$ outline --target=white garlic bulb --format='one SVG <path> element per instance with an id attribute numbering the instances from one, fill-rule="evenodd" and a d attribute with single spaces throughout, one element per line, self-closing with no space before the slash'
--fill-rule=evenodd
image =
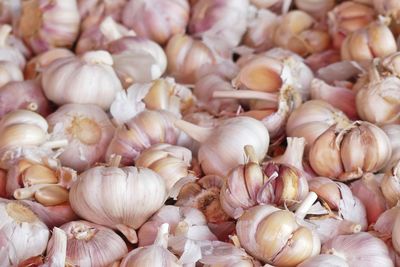
<path id="1" fill-rule="evenodd" d="M 98 224 L 107 226 L 113 229 L 118 229 L 127 237 L 130 242 L 137 242 L 136 230 L 155 212 L 162 206 L 167 196 L 167 192 L 164 180 L 156 173 L 149 169 L 144 168 L 128 167 L 123 168 L 98 166 L 90 169 L 80 174 L 77 181 L 72 185 L 69 195 L 71 206 L 76 213 L 87 220 Z"/>
<path id="2" fill-rule="evenodd" d="M 21 71 L 19 67 L 15 64 L 11 62 L 7 61 L 0 61 L 0 86 L 3 86 L 10 82 L 15 81 L 23 81 L 24 79 L 23 73 Z"/>
<path id="3" fill-rule="evenodd" d="M 26 62 L 26 60 L 23 54 L 16 48 L 8 44 L 9 35 L 12 30 L 11 26 L 6 24 L 1 26 L 0 27 L 0 60 L 3 61 L 7 61 L 11 62 L 15 64 L 22 70 L 24 69 Z"/>
<path id="4" fill-rule="evenodd" d="M 29 0 L 22 2 L 21 14 L 17 22 L 18 30 L 18 35 L 37 53 L 43 52 L 54 47 L 71 47 L 77 38 L 79 31 L 80 17 L 76 0 L 65 1 L 61 0 Z"/>
<path id="5" fill-rule="evenodd" d="M 83 104 L 95 104 L 106 110 L 111 104 L 117 92 L 121 91 L 122 87 L 120 82 L 112 67 L 113 63 L 113 59 L 109 53 L 105 51 L 91 51 L 84 54 L 81 58 L 75 57 L 67 57 L 58 59 L 51 62 L 47 68 L 43 71 L 42 84 L 44 92 L 48 99 L 59 105 L 70 103 Z"/>
<path id="6" fill-rule="evenodd" d="M 318 267 L 322 266 L 337 267 L 350 267 L 346 260 L 338 256 L 327 254 L 321 254 L 310 258 L 304 261 L 296 267 Z"/>
<path id="7" fill-rule="evenodd" d="M 21 262 L 31 257 L 37 256 L 41 254 L 45 251 L 50 234 L 50 233 L 46 225 L 28 208 L 19 202 L 15 201 L 0 199 L 0 238 L 2 241 L 0 244 L 0 266 L 16 266 Z"/>
<path id="8" fill-rule="evenodd" d="M 79 172 L 84 171 L 95 163 L 104 161 L 106 149 L 114 133 L 114 127 L 106 114 L 102 109 L 95 105 L 71 104 L 67 104 L 62 106 L 56 111 L 47 117 L 47 119 L 53 139 L 67 139 L 68 143 L 59 157 L 60 160 L 63 165 L 74 169 Z"/>

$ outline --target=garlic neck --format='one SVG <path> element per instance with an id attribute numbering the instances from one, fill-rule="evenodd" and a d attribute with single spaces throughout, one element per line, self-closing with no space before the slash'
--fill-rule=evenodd
<path id="1" fill-rule="evenodd" d="M 72 237 L 78 240 L 82 240 L 87 241 L 91 240 L 96 234 L 98 230 L 96 228 L 92 227 L 79 223 L 79 224 L 73 226 L 71 230 L 71 233 Z"/>
<path id="2" fill-rule="evenodd" d="M 83 61 L 84 61 L 89 64 L 102 64 L 112 66 L 114 62 L 112 56 L 106 51 L 98 50 L 100 51 L 92 51 L 85 53 L 82 57 Z"/>
<path id="3" fill-rule="evenodd" d="M 6 46 L 6 42 L 9 35 L 12 29 L 11 26 L 10 26 L 6 24 L 6 25 L 1 26 L 0 31 L 0 47 L 4 47 Z"/>
<path id="4" fill-rule="evenodd" d="M 22 205 L 17 203 L 12 202 L 7 204 L 6 208 L 7 214 L 17 222 L 20 223 L 33 223 L 38 220 L 37 216 L 29 209 L 26 207 Z"/>
<path id="5" fill-rule="evenodd" d="M 162 247 L 166 249 L 168 246 L 169 225 L 168 223 L 167 223 L 165 223 L 161 225 L 158 231 L 156 239 L 154 243 L 154 245 Z"/>
<path id="6" fill-rule="evenodd" d="M 88 118 L 86 118 L 74 117 L 70 127 L 67 130 L 67 132 L 82 143 L 88 145 L 94 145 L 98 143 L 99 143 L 102 133 L 100 126 L 95 121 Z"/>

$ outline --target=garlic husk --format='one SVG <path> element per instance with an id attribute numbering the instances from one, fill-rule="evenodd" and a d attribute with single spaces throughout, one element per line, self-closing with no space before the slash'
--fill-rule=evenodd
<path id="1" fill-rule="evenodd" d="M 53 61 L 59 58 L 63 58 L 73 56 L 74 54 L 70 50 L 63 48 L 52 48 L 42 53 L 37 55 L 28 61 L 27 64 L 25 68 L 24 75 L 26 79 L 34 79 L 40 76 L 40 75 L 47 66 Z"/>
<path id="2" fill-rule="evenodd" d="M 11 62 L 15 64 L 22 70 L 24 69 L 26 62 L 26 60 L 24 56 L 21 51 L 20 51 L 16 48 L 8 43 L 11 36 L 9 36 L 11 31 L 12 31 L 12 27 L 9 25 L 5 24 L 5 25 L 0 26 L 0 60 L 3 61 L 7 61 Z"/>
<path id="3" fill-rule="evenodd" d="M 322 254 L 329 254 L 341 257 L 346 261 L 349 266 L 356 266 L 360 265 L 365 266 L 387 266 L 389 267 L 394 266 L 392 261 L 389 256 L 388 250 L 384 242 L 368 233 L 362 232 L 351 235 L 343 235 L 337 236 L 325 243 L 322 247 Z"/>
<path id="4" fill-rule="evenodd" d="M 346 81 L 352 79 L 356 79 L 366 72 L 364 68 L 361 65 L 354 61 L 343 60 L 343 61 L 334 62 L 318 70 L 316 74 L 317 78 L 321 79 L 329 84 L 334 84 L 338 81 Z"/>
<path id="5" fill-rule="evenodd" d="M 339 267 L 350 267 L 346 261 L 346 260 L 338 256 L 326 254 L 321 254 L 310 258 L 298 265 L 298 267 L 318 267 L 322 266 Z"/>
<path id="6" fill-rule="evenodd" d="M 159 143 L 161 144 L 156 144 L 145 150 L 141 152 L 139 156 L 135 161 L 135 166 L 138 167 L 149 168 L 156 172 L 162 177 L 164 178 L 168 191 L 170 191 L 174 185 L 182 179 L 190 174 L 189 171 L 190 163 L 192 159 L 191 151 L 186 148 L 182 147 L 165 144 Z"/>
<path id="7" fill-rule="evenodd" d="M 33 111 L 38 113 L 43 116 L 47 116 L 51 112 L 51 108 L 49 102 L 45 96 L 39 83 L 39 82 L 32 80 L 28 80 L 24 81 L 13 81 L 8 83 L 0 88 L 0 105 L 2 108 L 0 111 L 0 118 L 6 114 L 11 111 L 18 109 L 25 109 Z"/>
<path id="8" fill-rule="evenodd" d="M 286 131 L 287 135 L 291 137 L 304 137 L 306 141 L 306 151 L 308 151 L 311 146 L 318 137 L 330 127 L 335 124 L 341 127 L 344 127 L 350 124 L 350 121 L 344 113 L 338 109 L 335 108 L 325 101 L 319 100 L 311 100 L 304 103 L 291 113 L 287 122 Z"/>
<path id="9" fill-rule="evenodd" d="M 124 257 L 121 263 L 120 267 L 134 267 L 145 266 L 174 267 L 183 266 L 178 260 L 178 258 L 167 249 L 169 234 L 169 227 L 168 223 L 163 223 L 159 228 L 155 242 L 151 245 L 143 247 L 140 247 L 132 251 Z"/>
<path id="10" fill-rule="evenodd" d="M 400 186 L 399 167 L 400 167 L 399 163 L 395 163 L 397 164 L 385 173 L 381 183 L 381 189 L 384 196 L 385 197 L 389 207 L 392 207 L 396 205 L 396 204 L 400 199 Z"/>
<path id="11" fill-rule="evenodd" d="M 53 266 L 56 267 L 60 267 L 65 266 L 66 262 L 67 239 L 67 235 L 66 234 L 62 229 L 55 227 L 54 227 L 52 231 L 52 236 L 49 241 L 47 247 L 46 254 L 46 261 L 43 267 L 49 267 Z"/>
<path id="12" fill-rule="evenodd" d="M 42 81 L 42 85 L 44 92 L 48 99 L 59 105 L 70 103 L 81 104 L 95 104 L 106 110 L 108 109 L 118 91 L 122 90 L 121 84 L 117 76 L 112 68 L 113 60 L 111 56 L 107 51 L 91 51 L 84 54 L 81 58 L 73 57 L 60 58 L 51 62 L 47 68 L 43 72 Z"/>
<path id="13" fill-rule="evenodd" d="M 351 183 L 350 187 L 354 195 L 359 198 L 366 208 L 368 221 L 369 224 L 375 223 L 379 217 L 386 209 L 386 200 L 380 188 L 380 182 L 377 177 L 376 179 L 374 174 L 365 173 L 362 178 L 352 183 Z"/>
<path id="14" fill-rule="evenodd" d="M 168 42 L 165 48 L 165 52 L 167 56 L 167 63 L 168 61 L 167 71 L 168 75 L 174 77 L 178 82 L 188 84 L 193 84 L 197 81 L 196 72 L 205 65 L 212 65 L 217 63 L 215 56 L 211 49 L 202 42 L 191 37 L 191 36 L 180 34 L 176 34 Z"/>
<path id="15" fill-rule="evenodd" d="M 216 174 L 222 176 L 226 175 L 233 167 L 244 163 L 243 151 L 244 145 L 252 145 L 255 149 L 255 155 L 258 160 L 263 159 L 268 149 L 269 143 L 269 136 L 268 131 L 264 125 L 260 121 L 247 117 L 237 117 L 228 119 L 221 121 L 215 128 L 207 128 L 198 126 L 182 120 L 176 120 L 175 125 L 195 140 L 201 143 L 198 153 L 198 159 L 205 174 Z"/>
<path id="16" fill-rule="evenodd" d="M 60 227 L 67 234 L 66 260 L 67 264 L 81 266 L 108 266 L 115 261 L 121 259 L 124 255 L 128 253 L 128 248 L 123 239 L 117 234 L 109 228 L 85 221 L 72 221 L 65 224 Z"/>
<path id="17" fill-rule="evenodd" d="M 340 61 L 341 60 L 340 53 L 339 51 L 333 49 L 329 49 L 322 52 L 312 54 L 305 59 L 305 62 L 314 72 L 318 73 L 319 69 L 323 69 L 324 67 L 329 66 L 329 65 Z"/>
<path id="18" fill-rule="evenodd" d="M 335 0 L 295 0 L 294 2 L 297 8 L 300 10 L 307 12 L 307 13 L 312 15 L 313 17 L 322 18 L 327 15 L 327 12 L 332 9 L 335 5 Z"/>
<path id="19" fill-rule="evenodd" d="M 355 108 L 356 98 L 356 93 L 350 89 L 343 86 L 337 85 L 330 85 L 319 79 L 313 79 L 310 90 L 311 92 L 311 99 L 317 99 L 326 101 L 334 107 L 342 111 L 352 120 L 358 119 L 357 109 Z"/>
<path id="20" fill-rule="evenodd" d="M 164 180 L 156 173 L 149 169 L 144 168 L 128 167 L 123 168 L 113 167 L 105 167 L 101 166 L 92 168 L 80 174 L 77 181 L 72 185 L 69 195 L 71 206 L 76 213 L 89 221 L 116 229 L 122 232 L 130 242 L 135 243 L 137 242 L 136 230 L 155 212 L 162 206 L 167 196 L 166 186 Z M 104 190 L 109 193 L 103 194 Z M 92 190 L 97 190 L 96 194 Z"/>
<path id="21" fill-rule="evenodd" d="M 106 150 L 114 133 L 114 127 L 106 114 L 102 109 L 95 105 L 71 104 L 67 104 L 62 106 L 47 118 L 51 130 L 52 137 L 56 139 L 68 139 L 68 144 L 63 150 L 59 157 L 60 160 L 63 165 L 74 169 L 79 172 L 84 171 L 97 162 L 103 162 Z"/>
<path id="22" fill-rule="evenodd" d="M 131 0 L 125 5 L 122 16 L 122 22 L 128 27 L 132 29 L 140 36 L 146 37 L 162 45 L 163 45 L 174 35 L 184 33 L 189 19 L 189 3 L 185 0 L 174 0 L 170 1 L 150 0 L 152 1 L 144 0 Z"/>
<path id="23" fill-rule="evenodd" d="M 24 79 L 23 74 L 16 64 L 13 63 L 8 61 L 0 61 L 0 87 L 5 85 L 10 82 L 15 81 L 23 81 Z"/>
<path id="24" fill-rule="evenodd" d="M 31 0 L 22 2 L 21 14 L 17 22 L 17 30 L 18 34 L 32 49 L 37 54 L 48 50 L 54 47 L 71 47 L 77 38 L 79 30 L 80 18 L 76 0 L 68 1 L 57 0 L 53 1 L 47 0 Z"/>
<path id="25" fill-rule="evenodd" d="M 389 137 L 392 149 L 392 154 L 390 159 L 382 170 L 384 172 L 386 172 L 393 168 L 397 163 L 400 159 L 400 143 L 397 141 L 400 140 L 396 137 L 400 134 L 400 126 L 396 124 L 388 124 L 381 127 L 382 129 L 387 135 Z"/>
<path id="26" fill-rule="evenodd" d="M 0 266 L 15 266 L 27 259 L 41 254 L 45 251 L 50 234 L 50 233 L 46 225 L 28 208 L 15 201 L 0 199 L 0 210 L 1 224 L 0 228 L 1 232 L 0 240 Z"/>
<path id="27" fill-rule="evenodd" d="M 374 20 L 376 15 L 375 11 L 372 7 L 359 3 L 352 1 L 347 1 L 339 4 L 334 7 L 328 14 L 328 19 L 329 31 L 332 37 L 333 41 L 333 46 L 336 48 L 340 48 L 346 36 L 357 30 L 361 29 L 365 27 Z"/>

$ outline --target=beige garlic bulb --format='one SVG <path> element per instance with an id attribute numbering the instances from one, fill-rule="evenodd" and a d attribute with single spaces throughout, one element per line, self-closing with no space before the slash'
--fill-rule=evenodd
<path id="1" fill-rule="evenodd" d="M 109 53 L 105 51 L 92 51 L 86 53 L 81 57 L 71 57 L 61 58 L 54 61 L 43 71 L 42 84 L 44 92 L 48 99 L 59 105 L 70 103 L 83 104 L 95 104 L 106 110 L 109 108 L 117 92 L 123 89 L 121 84 L 112 67 L 113 63 L 113 59 Z"/>
<path id="2" fill-rule="evenodd" d="M 375 11 L 372 7 L 353 1 L 346 1 L 337 5 L 328 13 L 328 17 L 329 31 L 332 37 L 334 47 L 339 49 L 347 35 L 351 34 L 354 31 L 361 29 L 365 27 L 371 22 L 375 19 Z"/>
<path id="3" fill-rule="evenodd" d="M 320 253 L 320 243 L 319 239 L 314 232 L 298 223 L 298 220 L 302 220 L 311 206 L 317 198 L 316 194 L 311 192 L 302 203 L 295 213 L 285 210 L 281 210 L 271 205 L 256 206 L 246 211 L 239 219 L 236 226 L 237 233 L 241 246 L 250 254 L 263 262 L 277 266 L 295 266 L 307 259 Z"/>
<path id="4" fill-rule="evenodd" d="M 275 45 L 295 52 L 303 56 L 317 52 L 325 51 L 330 45 L 330 37 L 328 33 L 324 31 L 315 28 L 316 20 L 305 12 L 300 10 L 293 10 L 283 16 L 279 25 L 275 30 L 274 39 Z"/>
<path id="5" fill-rule="evenodd" d="M 346 37 L 343 42 L 341 48 L 341 54 L 342 60 L 347 60 L 364 61 L 373 59 L 375 57 L 383 57 L 388 55 L 397 51 L 397 46 L 396 41 L 393 34 L 385 23 L 380 21 L 376 21 L 371 23 L 367 26 L 353 32 Z"/>
<path id="6" fill-rule="evenodd" d="M 326 16 L 327 12 L 332 9 L 335 5 L 335 0 L 295 0 L 294 2 L 296 6 L 298 9 L 306 12 L 317 18 Z"/>
<path id="7" fill-rule="evenodd" d="M 178 82 L 183 83 L 193 84 L 197 81 L 196 72 L 202 67 L 209 64 L 211 65 L 216 63 L 216 59 L 212 50 L 199 40 L 194 39 L 190 36 L 181 34 L 177 34 L 172 37 L 165 48 L 165 52 L 167 56 L 168 67 L 167 68 L 167 73 L 176 79 Z"/>
<path id="8" fill-rule="evenodd" d="M 130 242 L 137 243 L 137 238 L 135 230 L 139 228 L 148 218 L 162 206 L 167 196 L 167 192 L 165 183 L 162 177 L 150 169 L 131 167 L 118 168 L 118 159 L 114 164 L 115 166 L 108 167 L 102 166 L 92 168 L 80 174 L 77 181 L 72 185 L 69 195 L 69 200 L 74 211 L 83 218 L 92 222 L 109 227 L 113 229 L 117 229 L 125 235 Z"/>
<path id="9" fill-rule="evenodd" d="M 7 61 L 11 62 L 15 64 L 22 70 L 24 69 L 26 62 L 26 60 L 24 56 L 21 52 L 20 50 L 13 46 L 8 43 L 12 29 L 13 28 L 9 25 L 5 24 L 5 25 L 0 26 L 0 60 L 3 61 Z"/>
<path id="10" fill-rule="evenodd" d="M 24 79 L 23 73 L 21 71 L 19 67 L 15 64 L 11 62 L 7 61 L 0 61 L 0 87 L 1 87 L 12 81 L 23 81 Z"/>
<path id="11" fill-rule="evenodd" d="M 146 37 L 162 45 L 163 45 L 174 35 L 184 33 L 189 19 L 189 4 L 187 0 L 150 0 L 152 1 L 144 0 L 130 0 L 125 6 L 123 11 L 122 18 L 123 23 L 135 31 L 140 36 Z"/>
<path id="12" fill-rule="evenodd" d="M 186 177 L 190 174 L 189 171 L 190 163 L 192 159 L 191 151 L 183 147 L 176 146 L 165 144 L 159 143 L 161 144 L 156 144 L 145 150 L 141 152 L 139 156 L 135 161 L 135 166 L 138 167 L 149 168 L 156 172 L 162 177 L 164 178 L 168 191 L 170 192 L 174 185 L 178 183 L 181 179 Z"/>
<path id="13" fill-rule="evenodd" d="M 80 18 L 76 0 L 67 1 L 59 0 L 30 0 L 22 2 L 21 14 L 17 22 L 18 28 L 18 34 L 32 49 L 36 53 L 44 52 L 54 47 L 71 47 L 77 38 L 79 30 Z"/>
<path id="14" fill-rule="evenodd" d="M 159 228 L 156 239 L 152 245 L 147 246 L 138 248 L 132 251 L 124 257 L 119 267 L 139 267 L 143 266 L 156 267 L 176 267 L 183 266 L 178 260 L 178 258 L 167 249 L 169 234 L 169 227 L 168 223 L 163 223 Z"/>
<path id="15" fill-rule="evenodd" d="M 74 266 L 95 266 L 104 267 L 108 266 L 115 261 L 120 259 L 129 252 L 127 246 L 122 238 L 112 230 L 106 227 L 85 221 L 73 221 L 65 224 L 60 227 L 67 234 L 66 260 L 67 264 Z"/>
<path id="16" fill-rule="evenodd" d="M 368 122 L 360 121 L 356 121 L 349 126 L 341 129 L 335 125 L 331 127 L 318 137 L 314 142 L 311 147 L 309 155 L 309 159 L 311 166 L 315 172 L 319 175 L 345 181 L 353 179 L 360 178 L 364 172 L 375 172 L 384 167 L 386 163 L 390 158 L 392 152 L 390 141 L 386 134 L 378 127 Z"/>
<path id="17" fill-rule="evenodd" d="M 346 261 L 349 266 L 366 266 L 370 267 L 375 266 L 384 266 L 393 267 L 394 265 L 389 256 L 388 249 L 384 242 L 368 233 L 362 232 L 351 235 L 340 235 L 335 237 L 324 244 L 322 248 L 322 254 L 328 254 L 340 257 Z"/>
<path id="18" fill-rule="evenodd" d="M 381 185 L 382 192 L 384 196 L 385 197 L 389 207 L 391 207 L 395 206 L 400 199 L 400 183 L 399 168 L 400 166 L 398 162 L 394 167 L 387 171 L 386 172 L 382 180 Z"/>
<path id="19" fill-rule="evenodd" d="M 0 199 L 0 217 L 1 221 L 0 232 L 1 232 L 0 237 L 2 241 L 0 244 L 0 266 L 16 266 L 21 262 L 31 257 L 41 255 L 46 249 L 50 233 L 46 225 L 28 208 L 24 206 L 17 201 L 13 201 L 2 199 Z"/>
<path id="20" fill-rule="evenodd" d="M 269 144 L 269 136 L 268 131 L 264 125 L 259 121 L 249 117 L 237 117 L 227 119 L 220 122 L 216 127 L 210 128 L 201 127 L 182 120 L 175 121 L 175 125 L 195 140 L 201 143 L 198 153 L 198 159 L 205 174 L 214 174 L 224 176 L 233 168 L 240 164 L 244 164 L 243 149 L 245 145 L 252 145 L 255 150 L 255 159 L 262 160 L 267 152 Z"/>
<path id="21" fill-rule="evenodd" d="M 310 147 L 318 137 L 330 127 L 336 124 L 341 127 L 345 127 L 351 123 L 347 116 L 343 112 L 324 101 L 320 100 L 311 100 L 304 103 L 290 114 L 286 127 L 286 132 L 288 136 L 295 137 L 304 137 L 306 141 L 306 150 L 309 150 Z"/>
<path id="22" fill-rule="evenodd" d="M 398 137 L 400 133 L 400 125 L 396 124 L 388 124 L 381 127 L 381 129 L 386 133 L 389 138 L 391 145 L 392 149 L 392 153 L 391 157 L 387 162 L 385 166 L 382 170 L 383 172 L 387 172 L 391 170 L 397 163 L 400 159 L 400 143 Z"/>

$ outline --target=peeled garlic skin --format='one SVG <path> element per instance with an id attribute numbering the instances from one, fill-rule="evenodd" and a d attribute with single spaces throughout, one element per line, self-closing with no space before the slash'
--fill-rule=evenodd
<path id="1" fill-rule="evenodd" d="M 123 89 L 121 84 L 112 67 L 113 63 L 112 57 L 107 51 L 91 51 L 86 53 L 80 58 L 72 56 L 58 59 L 51 62 L 47 68 L 43 71 L 42 84 L 44 92 L 47 98 L 59 105 L 70 103 L 83 104 L 95 104 L 106 110 L 109 108 L 117 92 Z"/>
<path id="2" fill-rule="evenodd" d="M 83 171 L 97 162 L 103 161 L 107 147 L 114 133 L 114 127 L 106 114 L 102 109 L 95 105 L 85 104 L 67 104 L 62 106 L 56 111 L 46 118 L 54 136 L 60 139 L 68 139 L 68 145 L 64 148 L 59 158 L 64 166 L 70 167 L 79 172 Z"/>

